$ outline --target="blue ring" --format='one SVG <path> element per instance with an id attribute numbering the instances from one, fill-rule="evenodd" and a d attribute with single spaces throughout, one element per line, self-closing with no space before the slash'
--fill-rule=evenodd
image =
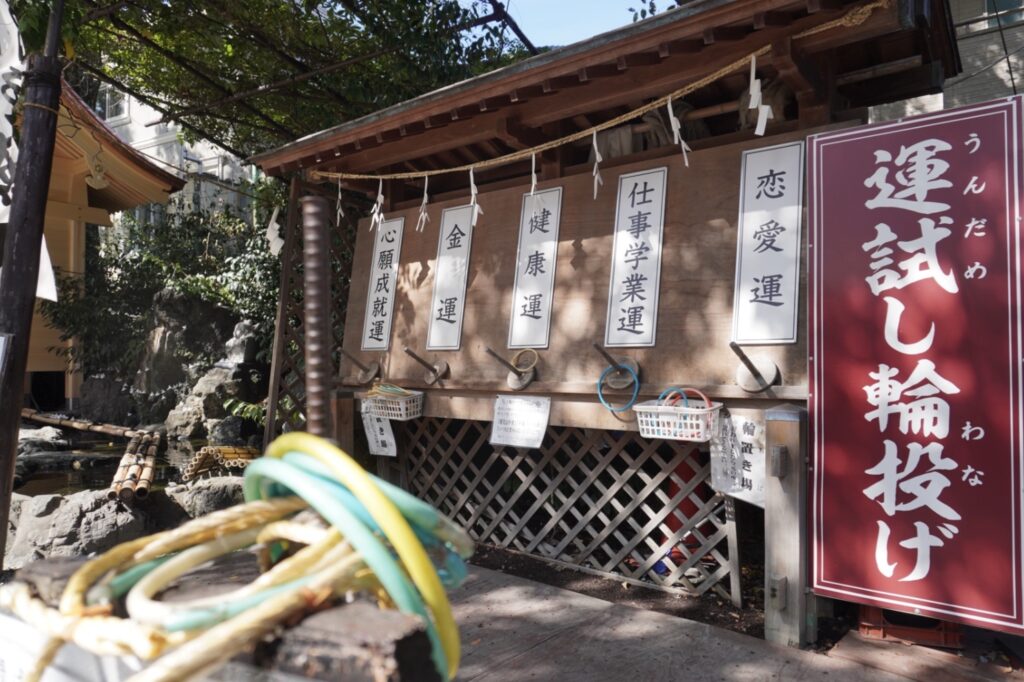
<path id="1" fill-rule="evenodd" d="M 607 409 L 614 413 L 619 413 L 624 412 L 632 408 L 636 404 L 639 392 L 639 378 L 636 372 L 630 367 L 626 365 L 615 366 L 609 365 L 602 373 L 597 383 L 597 395 L 601 404 Z M 608 403 L 603 394 L 603 384 L 609 373 L 623 369 L 629 372 L 633 380 L 633 394 L 627 403 L 620 407 L 615 407 Z"/>

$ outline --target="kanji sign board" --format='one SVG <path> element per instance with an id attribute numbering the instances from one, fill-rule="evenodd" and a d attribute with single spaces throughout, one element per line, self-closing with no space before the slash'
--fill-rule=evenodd
<path id="1" fill-rule="evenodd" d="M 1010 97 L 992 103 L 811 137 L 809 142 L 811 327 L 811 408 L 814 451 L 813 482 L 814 590 L 821 595 L 1018 633 L 1024 630 L 1021 561 L 1021 344 L 1019 212 L 1022 100 Z"/>

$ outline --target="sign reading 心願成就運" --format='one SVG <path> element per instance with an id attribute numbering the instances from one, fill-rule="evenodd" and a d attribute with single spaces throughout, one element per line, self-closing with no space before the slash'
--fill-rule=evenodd
<path id="1" fill-rule="evenodd" d="M 524 397 L 498 396 L 495 401 L 494 414 L 490 444 L 529 448 L 539 448 L 542 444 L 549 420 L 551 404 L 551 397 Z"/>
<path id="2" fill-rule="evenodd" d="M 775 146 L 745 151 L 742 162 L 732 339 L 739 344 L 770 344 L 793 343 L 797 341 L 800 247 L 804 176 L 804 142 L 798 141 Z"/>
<path id="3" fill-rule="evenodd" d="M 614 239 L 605 336 L 605 347 L 647 347 L 655 345 L 657 324 L 667 171 L 666 167 L 619 176 Z"/>
<path id="4" fill-rule="evenodd" d="M 560 220 L 562 191 L 560 187 L 530 194 L 524 193 L 517 253 L 517 267 L 514 286 L 508 344 L 508 348 L 548 348 L 549 338 Z"/>
<path id="5" fill-rule="evenodd" d="M 439 235 L 435 275 L 427 343 L 427 350 L 456 350 L 460 348 L 464 314 L 469 262 L 473 230 L 472 219 L 474 209 L 472 205 L 445 209 L 442 213 Z"/>
<path id="6" fill-rule="evenodd" d="M 397 294 L 398 276 L 404 227 L 404 217 L 383 221 L 373 233 L 374 242 L 368 287 L 361 346 L 361 350 L 366 351 L 376 350 L 383 351 L 389 350 L 395 298 Z"/>
<path id="7" fill-rule="evenodd" d="M 1020 211 L 1022 98 L 1014 98 L 878 125 L 812 136 L 809 143 L 810 204 L 810 401 L 815 462 L 813 472 L 814 591 L 822 595 L 1018 633 L 1024 631 L 1021 551 L 1022 537 L 1020 330 L 1020 251 L 1017 220 Z"/>

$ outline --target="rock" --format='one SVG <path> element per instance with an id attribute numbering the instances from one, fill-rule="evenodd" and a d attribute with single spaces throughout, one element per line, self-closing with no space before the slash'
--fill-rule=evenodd
<path id="1" fill-rule="evenodd" d="M 125 426 L 135 426 L 138 422 L 137 408 L 128 385 L 110 376 L 102 374 L 88 377 L 82 384 L 81 392 L 80 413 L 84 418 L 97 422 Z"/>
<path id="2" fill-rule="evenodd" d="M 140 418 L 144 421 L 163 421 L 174 406 L 182 386 L 189 384 L 196 373 L 210 366 L 222 354 L 224 339 L 229 338 L 237 321 L 227 309 L 169 289 L 163 289 L 154 298 L 152 316 L 139 370 L 132 385 L 132 391 L 139 405 Z"/>
<path id="3" fill-rule="evenodd" d="M 210 445 L 244 446 L 247 441 L 247 427 L 246 420 L 237 416 L 230 415 L 223 419 L 207 422 L 206 427 L 209 434 Z"/>
<path id="4" fill-rule="evenodd" d="M 166 489 L 167 496 L 172 500 L 191 518 L 204 515 L 217 510 L 224 509 L 244 501 L 242 482 L 242 477 L 236 476 L 224 476 L 197 480 L 193 483 Z"/>
<path id="5" fill-rule="evenodd" d="M 232 337 L 225 346 L 227 352 L 226 361 L 232 364 L 252 364 L 256 362 L 257 346 L 257 340 L 254 329 L 254 325 L 248 321 L 242 321 L 234 327 Z"/>
<path id="6" fill-rule="evenodd" d="M 59 429 L 49 426 L 38 428 L 20 428 L 18 437 L 17 456 L 33 453 L 55 451 L 70 448 L 70 443 Z"/>
<path id="7" fill-rule="evenodd" d="M 65 496 L 55 495 L 42 495 L 22 499 L 13 536 L 4 562 L 5 568 L 17 568 L 37 559 L 51 557 L 76 557 L 106 550 L 120 543 L 140 536 L 147 532 L 147 519 L 143 512 L 109 500 L 105 490 L 91 490 Z"/>
<path id="8" fill-rule="evenodd" d="M 169 439 L 192 439 L 206 437 L 209 433 L 208 427 L 216 426 L 209 422 L 222 420 L 229 416 L 224 404 L 230 397 L 247 402 L 256 402 L 263 399 L 259 394 L 259 386 L 253 379 L 253 372 L 243 366 L 227 367 L 215 366 L 199 380 L 188 395 L 170 412 L 165 423 Z"/>

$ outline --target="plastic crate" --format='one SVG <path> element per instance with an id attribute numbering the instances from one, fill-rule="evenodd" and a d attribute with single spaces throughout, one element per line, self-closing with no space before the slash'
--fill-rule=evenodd
<path id="1" fill-rule="evenodd" d="M 423 407 L 424 393 L 417 391 L 409 391 L 412 395 L 408 396 L 384 397 L 379 396 L 365 399 L 364 403 L 367 412 L 373 416 L 388 419 L 394 421 L 407 421 L 423 416 Z"/>
<path id="2" fill-rule="evenodd" d="M 718 417 L 723 404 L 709 401 L 699 407 L 663 404 L 658 399 L 639 403 L 633 407 L 638 419 L 639 430 L 642 437 L 650 439 L 663 439 L 696 442 L 707 442 L 717 433 Z"/>

